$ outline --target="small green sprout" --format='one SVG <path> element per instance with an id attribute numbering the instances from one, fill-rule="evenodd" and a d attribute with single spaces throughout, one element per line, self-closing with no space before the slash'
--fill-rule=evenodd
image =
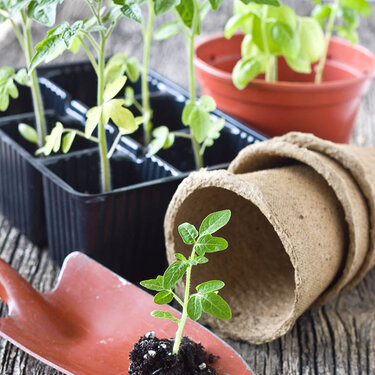
<path id="1" fill-rule="evenodd" d="M 174 356 L 178 353 L 183 335 L 183 331 L 186 323 L 187 317 L 195 321 L 199 319 L 203 311 L 219 319 L 231 319 L 231 312 L 230 308 L 223 298 L 217 292 L 225 286 L 224 282 L 217 280 L 212 280 L 204 282 L 196 286 L 196 293 L 190 294 L 191 282 L 191 274 L 193 266 L 207 263 L 209 261 L 205 254 L 226 250 L 229 244 L 224 238 L 211 236 L 211 235 L 226 225 L 230 219 L 231 215 L 231 210 L 223 210 L 209 214 L 202 222 L 199 231 L 192 224 L 186 223 L 179 225 L 178 230 L 183 242 L 188 245 L 193 245 L 191 254 L 188 259 L 183 255 L 179 253 L 174 254 L 177 260 L 169 266 L 162 276 L 160 275 L 155 279 L 145 280 L 140 283 L 143 287 L 158 292 L 153 299 L 155 303 L 161 305 L 170 303 L 174 298 L 182 307 L 182 313 L 180 319 L 176 318 L 169 311 L 156 310 L 151 313 L 153 317 L 171 320 L 177 324 L 178 328 L 176 332 L 173 350 Z M 182 301 L 173 291 L 177 283 L 182 279 L 186 274 L 184 299 Z"/>

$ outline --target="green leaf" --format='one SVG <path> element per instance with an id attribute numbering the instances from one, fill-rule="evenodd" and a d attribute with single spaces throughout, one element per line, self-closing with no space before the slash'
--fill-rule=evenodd
<path id="1" fill-rule="evenodd" d="M 233 70 L 232 75 L 232 79 L 235 86 L 240 90 L 246 88 L 249 83 L 261 73 L 261 66 L 260 62 L 256 59 L 251 57 L 251 58 L 242 59 L 237 62 Z"/>
<path id="2" fill-rule="evenodd" d="M 14 84 L 13 79 L 12 79 L 8 81 L 6 85 L 6 89 L 9 95 L 14 99 L 18 98 L 19 94 L 18 90 L 16 85 Z"/>
<path id="3" fill-rule="evenodd" d="M 26 86 L 29 82 L 29 78 L 27 72 L 27 70 L 23 68 L 23 69 L 18 70 L 18 71 L 14 77 L 15 80 L 18 84 Z"/>
<path id="4" fill-rule="evenodd" d="M 198 255 L 203 255 L 206 253 L 212 253 L 225 250 L 228 246 L 228 242 L 223 238 L 219 237 L 214 237 L 210 234 L 206 234 L 200 237 L 199 236 L 198 242 L 195 246 L 195 249 Z"/>
<path id="5" fill-rule="evenodd" d="M 323 25 L 326 20 L 330 17 L 331 13 L 331 7 L 328 5 L 324 5 L 318 4 L 320 5 L 315 6 L 312 11 L 311 13 L 312 17 L 318 21 L 321 26 Z"/>
<path id="6" fill-rule="evenodd" d="M 196 295 L 192 295 L 188 300 L 187 311 L 189 318 L 194 321 L 198 320 L 201 316 L 203 311 L 200 296 Z"/>
<path id="7" fill-rule="evenodd" d="M 9 95 L 2 90 L 0 92 L 0 111 L 6 111 L 8 109 L 9 103 Z"/>
<path id="8" fill-rule="evenodd" d="M 209 261 L 208 258 L 207 258 L 204 256 L 199 256 L 194 259 L 199 263 L 197 264 L 204 264 L 208 262 Z"/>
<path id="9" fill-rule="evenodd" d="M 205 147 L 209 147 L 213 145 L 215 140 L 219 138 L 221 130 L 224 128 L 225 124 L 225 120 L 221 118 L 215 121 L 211 121 L 211 123 L 206 135 L 203 145 Z M 203 147 L 200 149 L 204 151 L 204 148 Z"/>
<path id="10" fill-rule="evenodd" d="M 214 233 L 223 227 L 229 222 L 231 215 L 231 211 L 227 209 L 226 209 L 209 214 L 202 222 L 199 230 L 199 234 L 202 236 L 208 234 L 212 234 Z"/>
<path id="11" fill-rule="evenodd" d="M 55 58 L 62 53 L 63 53 L 66 48 L 65 44 L 62 39 L 60 35 L 51 35 L 41 42 L 36 45 L 36 53 L 33 57 L 30 64 L 29 69 L 29 73 L 33 71 L 38 65 L 44 61 L 51 61 L 52 58 Z"/>
<path id="12" fill-rule="evenodd" d="M 124 105 L 127 107 L 129 107 L 133 105 L 134 103 L 135 95 L 134 90 L 131 86 L 127 86 L 126 88 L 125 86 L 125 100 Z M 142 121 L 143 123 L 143 118 Z"/>
<path id="13" fill-rule="evenodd" d="M 198 232 L 196 228 L 191 224 L 187 223 L 182 223 L 184 224 L 179 225 L 178 229 L 179 233 L 185 244 L 194 244 L 195 242 L 195 240 L 198 236 Z"/>
<path id="14" fill-rule="evenodd" d="M 356 11 L 365 17 L 369 17 L 371 14 L 371 8 L 370 3 L 366 0 L 341 0 L 341 3 L 346 7 L 355 11 Z"/>
<path id="15" fill-rule="evenodd" d="M 310 59 L 308 57 L 303 51 L 300 51 L 300 53 L 298 57 L 294 59 L 293 59 L 286 57 L 286 61 L 289 67 L 293 70 L 299 73 L 309 74 L 312 71 Z"/>
<path id="16" fill-rule="evenodd" d="M 31 0 L 28 6 L 28 16 L 38 22 L 48 27 L 54 26 L 56 19 L 56 10 L 58 3 L 62 3 L 62 0 L 55 0 L 41 1 Z"/>
<path id="17" fill-rule="evenodd" d="M 29 0 L 16 0 L 14 1 L 7 1 L 7 8 L 12 18 L 22 9 L 31 1 Z"/>
<path id="18" fill-rule="evenodd" d="M 188 260 L 186 258 L 183 254 L 179 253 L 175 253 L 175 257 L 180 260 L 184 261 Z"/>
<path id="19" fill-rule="evenodd" d="M 280 7 L 269 7 L 268 9 L 267 16 L 267 20 L 271 22 L 275 22 L 275 21 L 288 25 L 293 31 L 297 29 L 298 25 L 298 17 L 296 13 L 291 7 L 281 3 Z"/>
<path id="20" fill-rule="evenodd" d="M 165 126 L 161 126 L 159 127 L 154 129 L 153 134 L 154 138 L 150 143 L 148 151 L 149 154 L 155 154 L 164 148 L 164 149 L 168 148 L 172 146 L 174 142 L 174 135 L 168 131 L 170 130 Z"/>
<path id="21" fill-rule="evenodd" d="M 189 102 L 191 103 L 186 104 L 183 110 L 182 117 L 182 121 L 185 126 L 188 126 L 190 123 L 191 119 L 191 115 L 196 106 L 194 105 L 196 104 Z"/>
<path id="22" fill-rule="evenodd" d="M 337 16 L 343 20 L 346 26 L 351 27 L 349 28 L 356 29 L 359 25 L 359 17 L 358 13 L 351 9 L 344 7 L 340 7 L 338 11 Z"/>
<path id="23" fill-rule="evenodd" d="M 248 20 L 253 17 L 252 13 L 249 12 L 243 13 L 236 14 L 230 18 L 227 22 L 225 26 L 224 32 L 226 39 L 230 39 L 237 30 L 237 29 L 242 28 L 244 32 L 245 31 L 244 22 Z"/>
<path id="24" fill-rule="evenodd" d="M 38 144 L 39 140 L 38 141 L 38 136 L 37 132 L 34 128 L 29 125 L 24 123 L 20 123 L 18 126 L 18 130 L 22 137 L 28 141 L 35 144 Z"/>
<path id="25" fill-rule="evenodd" d="M 210 96 L 204 95 L 200 97 L 197 103 L 200 108 L 201 109 L 208 112 L 212 112 L 212 111 L 216 110 L 216 103 L 214 99 Z"/>
<path id="26" fill-rule="evenodd" d="M 131 57 L 126 60 L 126 65 L 127 71 L 126 69 L 127 75 L 132 82 L 136 82 L 139 80 L 140 74 L 140 67 L 139 60 L 135 57 Z"/>
<path id="27" fill-rule="evenodd" d="M 185 25 L 189 28 L 193 27 L 192 26 L 192 22 L 194 13 L 194 4 L 193 0 L 182 0 L 180 4 L 176 6 L 176 9 Z"/>
<path id="28" fill-rule="evenodd" d="M 63 126 L 61 122 L 56 122 L 56 124 L 50 135 L 52 139 L 54 139 L 53 151 L 56 153 L 60 150 L 61 144 L 61 139 L 63 132 Z"/>
<path id="29" fill-rule="evenodd" d="M 163 285 L 163 280 L 162 275 L 160 278 L 145 280 L 140 282 L 140 286 L 141 285 L 149 290 L 160 291 L 164 290 Z"/>
<path id="30" fill-rule="evenodd" d="M 169 266 L 165 272 L 163 276 L 163 287 L 166 289 L 173 289 L 178 281 L 182 278 L 187 269 L 189 265 L 187 263 L 180 261 L 176 261 Z"/>
<path id="31" fill-rule="evenodd" d="M 4 66 L 0 68 L 0 86 L 4 86 L 8 81 L 15 73 L 15 71 L 12 67 L 6 66 Z"/>
<path id="32" fill-rule="evenodd" d="M 280 6 L 280 2 L 277 0 L 241 0 L 242 3 L 247 4 L 253 3 L 260 4 L 275 6 Z"/>
<path id="33" fill-rule="evenodd" d="M 161 291 L 155 295 L 154 299 L 154 303 L 161 305 L 170 303 L 173 299 L 173 294 L 169 291 Z"/>
<path id="34" fill-rule="evenodd" d="M 308 58 L 309 62 L 313 63 L 321 58 L 324 52 L 325 46 L 325 39 L 323 31 L 319 23 L 316 19 L 309 17 L 301 17 L 300 20 L 299 36 L 301 45 L 301 49 L 306 57 Z"/>
<path id="35" fill-rule="evenodd" d="M 338 26 L 337 28 L 336 26 L 336 31 L 340 37 L 341 37 L 347 40 L 351 43 L 354 44 L 358 43 L 359 37 L 358 32 L 354 29 L 349 28 L 351 27 Z"/>
<path id="36" fill-rule="evenodd" d="M 134 116 L 130 110 L 124 107 L 125 101 L 124 99 L 113 99 L 103 105 L 103 115 L 105 119 L 112 119 L 113 123 L 119 128 L 120 132 L 124 135 L 133 133 L 137 130 L 139 126 L 136 122 Z"/>
<path id="37" fill-rule="evenodd" d="M 131 3 L 129 4 L 125 4 L 125 5 L 121 7 L 121 11 L 124 15 L 126 17 L 135 21 L 139 23 L 142 23 L 142 14 L 141 9 L 139 5 L 135 3 Z"/>
<path id="38" fill-rule="evenodd" d="M 88 138 L 91 136 L 98 124 L 102 113 L 102 108 L 100 107 L 94 107 L 90 109 L 89 109 L 87 113 L 86 112 L 87 121 L 86 119 L 85 134 L 86 138 Z"/>
<path id="39" fill-rule="evenodd" d="M 126 76 L 121 76 L 116 78 L 113 82 L 107 84 L 105 88 L 103 96 L 104 100 L 104 102 L 107 102 L 116 96 L 124 86 L 126 82 L 127 78 Z"/>
<path id="40" fill-rule="evenodd" d="M 217 291 L 221 289 L 225 286 L 225 283 L 219 280 L 212 280 L 200 284 L 196 286 L 196 290 L 201 294 L 206 294 L 208 293 Z"/>
<path id="41" fill-rule="evenodd" d="M 127 56 L 121 53 L 118 53 L 111 57 L 106 64 L 105 69 L 104 76 L 105 74 L 105 86 L 106 86 L 114 81 L 119 77 L 120 77 L 124 76 L 127 68 Z"/>
<path id="42" fill-rule="evenodd" d="M 220 6 L 222 4 L 223 0 L 209 0 L 211 7 L 213 10 L 217 10 Z"/>
<path id="43" fill-rule="evenodd" d="M 154 10 L 156 15 L 159 16 L 165 13 L 179 4 L 181 0 L 154 0 Z"/>
<path id="44" fill-rule="evenodd" d="M 201 296 L 201 300 L 203 311 L 210 314 L 215 317 L 221 319 L 230 319 L 232 315 L 230 308 L 223 298 L 217 294 L 213 292 L 209 293 Z"/>
<path id="45" fill-rule="evenodd" d="M 191 113 L 190 118 L 190 122 L 189 124 L 192 134 L 197 141 L 199 143 L 203 142 L 209 129 L 211 122 L 210 114 L 196 106 Z"/>
<path id="46" fill-rule="evenodd" d="M 175 322 L 179 322 L 179 320 L 174 317 L 170 312 L 158 310 L 155 310 L 151 312 L 151 315 L 156 318 L 167 319 L 167 320 L 171 320 Z"/>
<path id="47" fill-rule="evenodd" d="M 293 58 L 297 57 L 299 53 L 300 47 L 299 39 L 293 29 L 288 25 L 284 23 L 280 22 L 274 22 L 271 27 L 271 36 L 274 43 L 278 45 L 284 56 L 289 56 L 287 57 Z"/>
<path id="48" fill-rule="evenodd" d="M 45 141 L 45 145 L 39 149 L 37 150 L 37 154 L 43 153 L 46 156 L 50 155 L 52 152 L 58 152 L 60 148 L 61 144 L 61 139 L 63 131 L 63 126 L 60 122 L 56 122 L 56 124 L 49 135 L 47 135 Z"/>
<path id="49" fill-rule="evenodd" d="M 68 133 L 63 137 L 62 148 L 63 153 L 68 153 L 71 148 L 77 133 L 76 131 L 72 131 Z"/>
<path id="50" fill-rule="evenodd" d="M 170 21 L 172 22 L 167 22 L 165 23 L 158 29 L 154 32 L 154 39 L 157 40 L 164 40 L 174 36 L 178 34 L 181 30 L 181 29 L 180 25 L 178 21 Z"/>

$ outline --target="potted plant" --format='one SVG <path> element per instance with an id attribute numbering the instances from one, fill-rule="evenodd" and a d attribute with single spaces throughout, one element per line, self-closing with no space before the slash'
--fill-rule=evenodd
<path id="1" fill-rule="evenodd" d="M 185 223 L 179 225 L 178 231 L 184 243 L 193 246 L 191 255 L 187 257 L 179 253 L 175 255 L 177 260 L 171 263 L 165 272 L 154 279 L 142 281 L 140 285 L 157 293 L 154 298 L 154 302 L 158 305 L 168 304 L 174 300 L 182 307 L 181 318 L 176 318 L 170 311 L 160 310 L 151 311 L 151 315 L 156 318 L 171 320 L 178 326 L 174 339 L 158 339 L 154 333 L 145 334 L 134 346 L 130 354 L 129 374 L 148 374 L 156 371 L 168 374 L 192 374 L 198 372 L 204 374 L 217 374 L 216 370 L 209 365 L 214 361 L 215 357 L 211 355 L 213 360 L 209 361 L 207 354 L 200 343 L 196 343 L 189 338 L 183 336 L 185 326 L 188 317 L 194 321 L 198 320 L 204 312 L 220 319 L 231 319 L 231 309 L 218 292 L 225 286 L 224 282 L 217 280 L 210 280 L 195 286 L 196 293 L 191 293 L 191 275 L 193 267 L 209 262 L 206 254 L 222 251 L 228 248 L 228 243 L 224 238 L 211 236 L 227 224 L 231 214 L 230 210 L 223 210 L 208 215 L 202 222 L 198 231 L 193 224 Z M 183 297 L 178 297 L 174 291 L 175 286 L 185 275 L 185 283 Z"/>
<path id="2" fill-rule="evenodd" d="M 26 69 L 21 69 L 16 72 L 14 68 L 5 66 L 0 69 L 0 109 L 3 113 L 0 123 L 0 173 L 2 177 L 0 183 L 0 205 L 2 213 L 7 219 L 33 242 L 41 246 L 46 242 L 46 237 L 41 175 L 32 160 L 36 145 L 42 146 L 46 132 L 61 116 L 74 127 L 80 126 L 70 118 L 66 117 L 65 109 L 66 105 L 66 94 L 50 82 L 44 79 L 39 79 L 36 71 L 28 75 Z M 26 64 L 30 63 L 33 51 L 32 32 L 32 27 L 35 21 L 46 26 L 52 26 L 55 22 L 57 5 L 62 1 L 47 1 L 43 2 L 29 1 L 2 1 L 0 5 L 0 22 L 6 22 L 10 23 L 25 57 Z M 87 142 L 82 142 L 77 147 L 88 147 Z M 13 103 L 10 99 L 20 98 Z"/>
<path id="3" fill-rule="evenodd" d="M 281 4 L 277 7 L 255 4 L 244 5 L 235 1 L 235 16 L 228 21 L 225 34 L 231 40 L 226 40 L 224 35 L 211 38 L 197 45 L 195 63 L 204 93 L 210 93 L 216 100 L 219 107 L 253 125 L 269 135 L 279 135 L 292 130 L 296 130 L 313 133 L 323 138 L 338 142 L 348 142 L 351 136 L 356 115 L 362 96 L 367 92 L 375 70 L 375 59 L 372 53 L 364 48 L 331 36 L 333 31 L 355 43 L 359 15 L 368 16 L 371 10 L 367 1 L 356 1 L 350 2 L 338 0 L 330 4 L 324 5 L 319 4 L 311 17 L 298 17 L 291 8 Z M 239 27 L 245 35 L 233 34 Z M 323 34 L 321 24 L 325 28 Z"/>

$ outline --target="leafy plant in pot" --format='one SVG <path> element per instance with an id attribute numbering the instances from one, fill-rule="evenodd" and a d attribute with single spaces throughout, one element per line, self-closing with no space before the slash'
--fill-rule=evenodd
<path id="1" fill-rule="evenodd" d="M 334 31 L 354 42 L 359 15 L 368 16 L 370 11 L 369 2 L 359 0 L 349 2 L 337 0 L 331 4 L 318 6 L 311 17 L 298 17 L 293 10 L 283 5 L 272 7 L 265 5 L 251 4 L 244 6 L 239 1 L 235 1 L 235 14 L 226 27 L 226 37 L 233 37 L 227 41 L 224 35 L 210 38 L 197 45 L 195 63 L 204 93 L 210 93 L 216 100 L 219 107 L 253 125 L 268 135 L 279 135 L 294 130 L 313 133 L 323 138 L 338 142 L 348 142 L 351 136 L 356 116 L 362 96 L 367 92 L 375 70 L 375 58 L 371 52 L 360 46 L 354 46 L 344 40 L 331 36 Z M 232 33 L 239 27 L 246 35 Z"/>
<path id="2" fill-rule="evenodd" d="M 214 362 L 215 357 L 211 355 L 208 357 L 201 344 L 196 343 L 187 337 L 183 337 L 184 328 L 188 317 L 194 321 L 198 320 L 204 312 L 210 314 L 219 319 L 231 319 L 231 311 L 227 303 L 218 293 L 225 285 L 221 280 L 212 280 L 196 285 L 196 293 L 191 294 L 191 272 L 194 267 L 208 262 L 207 254 L 225 250 L 228 246 L 227 240 L 211 235 L 226 225 L 230 219 L 231 210 L 223 210 L 208 215 L 202 222 L 198 231 L 192 224 L 186 223 L 179 225 L 178 230 L 184 243 L 193 246 L 191 254 L 187 259 L 183 254 L 176 253 L 177 260 L 171 264 L 163 274 L 154 279 L 142 281 L 141 285 L 146 288 L 157 292 L 154 298 L 154 302 L 159 305 L 169 304 L 174 299 L 182 308 L 182 313 L 180 319 L 176 318 L 170 311 L 156 310 L 151 313 L 153 317 L 170 320 L 179 325 L 174 340 L 160 339 L 156 338 L 153 332 L 144 335 L 134 347 L 130 354 L 129 374 L 146 374 L 158 372 L 165 374 L 216 374 L 215 370 L 208 364 Z M 174 289 L 176 285 L 185 276 L 184 296 L 181 300 L 175 293 Z"/>

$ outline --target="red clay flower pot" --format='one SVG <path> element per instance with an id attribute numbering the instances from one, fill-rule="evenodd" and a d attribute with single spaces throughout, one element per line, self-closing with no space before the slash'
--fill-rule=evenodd
<path id="1" fill-rule="evenodd" d="M 370 51 L 360 46 L 354 46 L 345 41 L 338 38 L 332 38 L 330 43 L 328 57 L 323 77 L 323 83 L 318 85 L 314 84 L 314 74 L 302 74 L 292 71 L 287 65 L 283 59 L 279 59 L 279 81 L 274 83 L 265 82 L 262 76 L 255 79 L 243 90 L 239 90 L 233 85 L 231 74 L 233 67 L 240 58 L 241 44 L 244 35 L 237 34 L 228 40 L 222 35 L 211 37 L 199 43 L 196 48 L 195 64 L 198 76 L 202 86 L 203 93 L 210 95 L 215 99 L 219 108 L 245 121 L 270 136 L 282 135 L 290 131 L 298 131 L 312 133 L 322 138 L 337 142 L 344 143 L 349 141 L 352 133 L 355 119 L 358 111 L 362 96 L 368 92 L 375 70 L 375 57 Z"/>

